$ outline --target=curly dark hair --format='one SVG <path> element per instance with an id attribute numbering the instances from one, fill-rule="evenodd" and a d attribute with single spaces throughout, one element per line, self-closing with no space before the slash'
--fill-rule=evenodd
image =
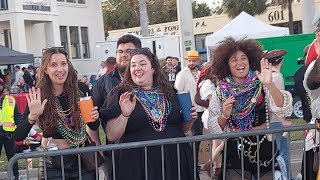
<path id="1" fill-rule="evenodd" d="M 264 54 L 263 49 L 261 45 L 258 41 L 251 39 L 241 39 L 237 41 L 233 38 L 232 37 L 228 37 L 224 40 L 220 42 L 219 42 L 218 46 L 214 49 L 213 53 L 212 66 L 212 73 L 216 75 L 219 80 L 220 78 L 220 80 L 224 78 L 231 73 L 229 67 L 228 62 L 231 56 L 238 51 L 242 51 L 245 55 L 246 54 L 249 60 L 250 69 L 260 71 L 260 61 Z"/>
<path id="2" fill-rule="evenodd" d="M 40 71 L 40 77 L 39 81 L 35 87 L 41 89 L 41 100 L 47 99 L 48 100 L 45 106 L 43 113 L 39 118 L 38 123 L 43 133 L 48 134 L 52 134 L 56 133 L 56 126 L 57 122 L 56 122 L 59 117 L 54 100 L 54 95 L 52 91 L 53 86 L 50 77 L 45 73 L 50 61 L 52 55 L 57 54 L 62 54 L 66 57 L 69 69 L 68 76 L 64 84 L 64 91 L 67 92 L 68 98 L 74 106 L 76 112 L 79 110 L 77 105 L 78 101 L 78 87 L 77 74 L 71 62 L 67 58 L 67 53 L 64 49 L 60 48 L 50 48 L 44 51 L 42 59 L 42 63 Z"/>
<path id="3" fill-rule="evenodd" d="M 161 69 L 157 56 L 151 52 L 148 48 L 142 48 L 140 49 L 136 49 L 132 50 L 131 57 L 131 58 L 136 55 L 139 54 L 145 55 L 150 62 L 152 67 L 154 71 L 153 78 L 153 86 L 155 87 L 159 87 L 161 91 L 168 99 L 172 100 L 174 97 L 174 89 L 172 85 L 164 78 L 164 75 Z M 133 82 L 130 71 L 131 64 L 131 60 L 125 71 L 125 73 L 123 81 L 119 84 L 118 89 L 119 87 L 122 91 L 126 91 L 130 90 L 130 88 L 134 87 L 138 87 L 138 85 Z"/>

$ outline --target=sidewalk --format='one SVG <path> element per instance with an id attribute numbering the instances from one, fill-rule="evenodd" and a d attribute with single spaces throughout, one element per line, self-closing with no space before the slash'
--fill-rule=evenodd
<path id="1" fill-rule="evenodd" d="M 291 160 L 292 174 L 294 178 L 297 174 L 298 174 L 300 170 L 302 157 L 303 151 L 302 151 L 304 146 L 303 143 L 303 141 L 293 141 L 295 142 L 291 142 Z M 32 180 L 37 180 L 38 178 L 38 169 L 36 168 L 29 171 L 29 179 Z M 26 174 L 27 174 L 26 170 L 20 170 L 19 172 L 22 180 L 26 180 L 27 178 Z M 205 172 L 201 171 L 200 178 L 202 180 L 208 180 L 210 179 L 206 174 Z M 7 172 L 0 172 L 0 180 L 7 180 Z M 99 168 L 99 180 L 103 180 L 104 178 L 104 174 L 101 168 Z"/>

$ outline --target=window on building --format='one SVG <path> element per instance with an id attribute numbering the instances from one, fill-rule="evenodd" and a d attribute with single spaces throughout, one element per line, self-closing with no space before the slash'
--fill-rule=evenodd
<path id="1" fill-rule="evenodd" d="M 8 0 L 0 0 L 0 10 L 8 10 Z"/>
<path id="2" fill-rule="evenodd" d="M 6 29 L 4 31 L 4 37 L 5 47 L 12 49 L 11 34 L 10 30 Z"/>
<path id="3" fill-rule="evenodd" d="M 205 40 L 206 36 L 211 35 L 209 34 L 198 34 L 200 35 L 195 35 L 195 42 L 196 50 L 198 50 L 198 51 L 207 47 L 205 45 Z"/>
<path id="4" fill-rule="evenodd" d="M 82 46 L 82 50 L 83 58 L 90 58 L 89 42 L 88 33 L 88 28 L 86 27 L 81 27 L 81 32 Z"/>
<path id="5" fill-rule="evenodd" d="M 85 0 L 78 0 L 78 3 L 81 4 L 85 4 Z"/>
<path id="6" fill-rule="evenodd" d="M 66 0 L 66 2 L 73 3 L 77 2 L 75 1 L 77 0 Z"/>
<path id="7" fill-rule="evenodd" d="M 67 31 L 67 27 L 65 26 L 60 26 L 60 34 L 61 44 L 66 51 L 68 52 L 69 51 L 68 42 Z"/>
<path id="8" fill-rule="evenodd" d="M 70 35 L 70 42 L 71 48 L 70 46 L 71 53 L 71 57 L 74 59 L 79 59 L 80 57 L 80 49 L 79 38 L 78 27 L 72 26 L 69 27 Z"/>
<path id="9" fill-rule="evenodd" d="M 64 0 L 56 0 L 59 2 L 64 2 Z"/>

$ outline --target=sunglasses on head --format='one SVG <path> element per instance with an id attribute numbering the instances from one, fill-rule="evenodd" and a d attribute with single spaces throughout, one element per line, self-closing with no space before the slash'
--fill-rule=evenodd
<path id="1" fill-rule="evenodd" d="M 42 49 L 42 54 L 44 54 L 47 50 L 56 49 L 61 49 L 65 51 L 66 51 L 63 46 L 59 46 L 57 47 L 49 47 Z"/>
<path id="2" fill-rule="evenodd" d="M 131 56 L 139 54 L 150 55 L 151 57 L 152 53 L 149 48 L 145 47 L 146 48 L 133 49 L 132 48 L 129 52 Z"/>

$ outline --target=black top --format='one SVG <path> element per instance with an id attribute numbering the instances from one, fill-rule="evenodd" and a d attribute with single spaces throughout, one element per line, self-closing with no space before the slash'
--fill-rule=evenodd
<path id="1" fill-rule="evenodd" d="M 100 108 L 105 104 L 107 104 L 108 100 L 107 99 L 108 93 L 121 82 L 121 78 L 119 72 L 117 68 L 114 69 L 114 70 L 100 77 L 96 83 L 94 85 L 92 89 L 92 97 L 94 105 L 98 107 L 98 111 L 100 112 Z M 105 129 L 105 121 L 104 123 L 101 119 L 101 124 L 103 128 L 104 131 Z M 101 118 L 101 113 L 100 116 Z"/>
<path id="2" fill-rule="evenodd" d="M 156 132 L 152 127 L 149 122 L 148 117 L 138 99 L 134 110 L 130 116 L 127 124 L 126 129 L 121 139 L 121 142 L 140 141 L 145 140 L 160 139 L 164 138 L 181 137 L 185 136 L 182 130 L 182 124 L 183 120 L 182 115 L 180 112 L 180 109 L 177 98 L 172 101 L 172 108 L 168 118 L 165 130 L 161 132 Z M 123 92 L 117 88 L 112 90 L 108 97 L 108 103 L 103 105 L 104 106 L 100 109 L 100 113 L 102 122 L 107 123 L 107 121 L 117 117 L 121 115 L 121 109 L 119 103 L 119 98 Z"/>
<path id="3" fill-rule="evenodd" d="M 25 71 L 23 75 L 23 80 L 24 78 L 25 83 L 31 87 L 33 86 L 34 80 L 32 77 L 32 76 L 29 71 Z"/>
<path id="4" fill-rule="evenodd" d="M 80 92 L 81 90 L 84 95 L 88 94 L 90 97 L 92 95 L 88 85 L 87 85 L 84 83 L 80 81 L 78 81 L 78 86 L 80 90 Z"/>
<path id="5" fill-rule="evenodd" d="M 14 136 L 15 141 L 20 141 L 24 140 L 27 136 L 29 132 L 33 125 L 28 122 L 28 116 L 30 112 L 28 107 L 27 106 L 23 116 L 23 121 L 18 125 L 16 130 Z M 61 106 L 64 111 L 68 109 L 68 102 L 66 96 L 60 95 L 58 96 L 57 97 L 59 102 Z M 51 134 L 43 133 L 43 137 L 47 138 L 51 137 L 54 139 L 64 139 L 62 135 L 57 131 L 55 132 L 57 133 Z M 98 129 L 99 125 L 99 121 L 95 121 L 87 124 L 88 125 L 90 129 L 94 130 L 94 131 Z"/>
<path id="6" fill-rule="evenodd" d="M 178 162 L 181 162 L 179 167 L 181 171 L 180 176 L 182 180 L 194 180 L 192 151 L 189 143 L 185 143 L 183 144 L 179 144 L 179 149 L 177 149 L 177 145 L 164 145 L 162 152 L 160 146 L 147 147 L 147 152 L 144 148 L 122 149 L 115 152 L 115 161 L 114 165 L 115 171 L 115 178 L 118 180 L 138 180 L 145 179 L 145 173 L 147 170 L 148 179 L 156 180 L 160 180 L 164 179 L 169 180 L 178 180 Z M 131 142 L 171 138 L 181 137 L 185 136 L 182 129 L 183 119 L 177 99 L 174 99 L 171 106 L 172 108 L 169 114 L 166 125 L 164 130 L 160 132 L 156 132 L 151 126 L 147 115 L 139 101 L 138 101 L 133 111 L 130 116 L 124 133 L 118 142 L 120 143 Z M 104 104 L 100 111 L 101 117 L 104 121 L 104 122 L 119 116 L 122 113 L 119 105 L 119 96 L 123 93 L 116 88 L 109 93 L 107 106 Z M 164 169 L 163 169 L 165 177 L 162 177 L 162 167 L 161 165 L 164 161 Z M 147 154 L 148 159 L 145 159 L 145 151 Z M 196 174 L 196 179 L 199 179 L 198 174 Z M 145 163 L 147 161 L 147 168 L 145 168 Z M 179 157 L 177 153 L 179 150 Z M 163 151 L 163 157 L 161 154 Z"/>
<path id="7" fill-rule="evenodd" d="M 14 121 L 16 125 L 19 124 L 21 119 L 21 115 L 18 108 L 17 104 L 15 104 L 14 111 Z M 2 126 L 0 126 L 0 136 L 8 135 L 9 134 L 14 132 L 8 132 L 3 130 Z M 0 102 L 1 106 L 0 108 L 2 109 L 3 98 L 0 98 Z"/>

